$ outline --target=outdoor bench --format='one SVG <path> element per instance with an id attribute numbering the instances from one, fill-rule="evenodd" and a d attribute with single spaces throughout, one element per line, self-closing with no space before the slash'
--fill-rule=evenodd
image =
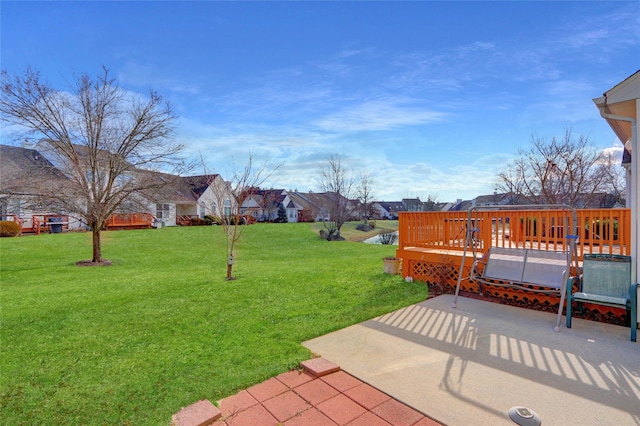
<path id="1" fill-rule="evenodd" d="M 470 280 L 478 282 L 481 294 L 483 284 L 515 288 L 527 291 L 548 294 L 554 294 L 560 297 L 559 307 L 554 331 L 559 331 L 565 296 L 565 287 L 571 288 L 573 279 L 570 274 L 571 251 L 550 251 L 534 249 L 516 248 L 491 247 L 486 257 L 475 261 L 471 267 Z M 480 265 L 485 265 L 480 271 Z"/>
<path id="2" fill-rule="evenodd" d="M 471 267 L 470 280 L 478 282 L 482 293 L 482 284 L 516 288 L 528 291 L 551 294 L 562 296 L 565 286 L 569 279 L 570 255 L 569 251 L 550 251 L 533 249 L 515 248 L 491 247 L 486 258 L 476 260 Z"/>
<path id="3" fill-rule="evenodd" d="M 637 326 L 637 283 L 631 283 L 631 260 L 630 256 L 610 254 L 585 254 L 583 260 L 583 268 L 579 280 L 579 291 L 574 294 L 568 286 L 567 291 L 567 307 L 566 322 L 567 328 L 571 328 L 572 310 L 572 302 L 579 302 L 581 311 L 583 302 L 626 309 L 630 313 L 631 341 L 636 342 Z"/>

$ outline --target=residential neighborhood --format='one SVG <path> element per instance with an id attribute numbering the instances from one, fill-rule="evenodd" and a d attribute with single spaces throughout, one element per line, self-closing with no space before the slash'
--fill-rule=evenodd
<path id="1" fill-rule="evenodd" d="M 221 217 L 229 214 L 233 201 L 230 193 L 220 197 L 220 193 L 225 191 L 225 180 L 218 174 L 183 176 L 177 176 L 151 172 L 144 172 L 165 183 L 159 189 L 148 195 L 142 203 L 123 203 L 106 229 L 118 229 L 191 225 L 195 219 L 203 219 L 208 216 Z M 13 220 L 20 223 L 24 233 L 33 232 L 39 220 L 46 229 L 48 218 L 63 216 L 64 230 L 80 230 L 86 227 L 81 219 L 68 212 L 59 210 L 54 203 L 46 204 L 36 197 L 43 192 L 40 185 L 54 185 L 62 191 L 65 185 L 64 175 L 38 150 L 0 144 L 0 214 L 3 220 Z M 295 190 L 251 188 L 240 209 L 240 214 L 250 216 L 258 222 L 307 222 L 331 220 L 328 204 L 331 200 L 327 193 L 315 192 L 300 192 Z M 397 219 L 400 212 L 446 211 L 465 211 L 472 207 L 523 204 L 528 203 L 511 194 L 482 195 L 470 200 L 459 199 L 454 202 L 421 201 L 419 197 L 407 198 L 397 201 L 371 201 L 368 214 L 358 199 L 347 200 L 353 221 L 361 219 L 390 220 Z M 613 197 L 605 193 L 585 195 L 578 208 L 619 208 L 624 207 Z M 131 214 L 144 215 L 142 221 L 123 222 L 122 217 L 129 219 Z M 630 156 L 626 149 L 621 166 L 628 167 L 630 163 Z"/>
<path id="2" fill-rule="evenodd" d="M 0 1 L 0 425 L 275 426 L 640 425 L 640 162 L 637 125 L 640 120 L 640 1 L 216 1 Z"/>

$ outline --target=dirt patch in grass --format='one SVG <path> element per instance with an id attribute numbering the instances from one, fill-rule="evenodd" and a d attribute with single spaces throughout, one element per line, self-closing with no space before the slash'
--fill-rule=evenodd
<path id="1" fill-rule="evenodd" d="M 94 262 L 91 260 L 82 260 L 84 261 L 80 261 L 76 262 L 76 265 L 82 267 L 103 266 L 110 266 L 112 265 L 112 261 L 106 260 L 104 260 L 100 262 Z"/>

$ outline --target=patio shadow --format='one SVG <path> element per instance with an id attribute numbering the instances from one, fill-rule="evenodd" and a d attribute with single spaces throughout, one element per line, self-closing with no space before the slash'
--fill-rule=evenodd
<path id="1" fill-rule="evenodd" d="M 640 424 L 640 345 L 628 341 L 628 328 L 578 319 L 573 328 L 553 332 L 556 315 L 461 297 L 456 310 L 451 307 L 453 295 L 442 295 L 305 343 L 307 347 L 342 366 L 345 370 L 445 424 L 454 425 L 513 424 L 506 414 L 512 406 L 527 406 L 541 415 L 543 424 Z"/>

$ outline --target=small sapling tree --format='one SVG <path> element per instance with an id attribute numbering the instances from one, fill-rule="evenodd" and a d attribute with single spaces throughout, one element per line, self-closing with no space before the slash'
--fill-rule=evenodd
<path id="1" fill-rule="evenodd" d="M 226 246 L 227 266 L 226 280 L 234 280 L 233 269 L 236 262 L 235 249 L 243 234 L 244 226 L 248 223 L 248 219 L 243 213 L 243 204 L 272 174 L 278 170 L 281 164 L 273 165 L 267 161 L 257 168 L 253 163 L 253 159 L 250 154 L 247 163 L 232 174 L 231 178 L 226 181 L 219 179 L 214 180 L 210 186 L 213 192 L 214 201 L 220 217 L 220 224 L 219 229 L 224 233 Z"/>

